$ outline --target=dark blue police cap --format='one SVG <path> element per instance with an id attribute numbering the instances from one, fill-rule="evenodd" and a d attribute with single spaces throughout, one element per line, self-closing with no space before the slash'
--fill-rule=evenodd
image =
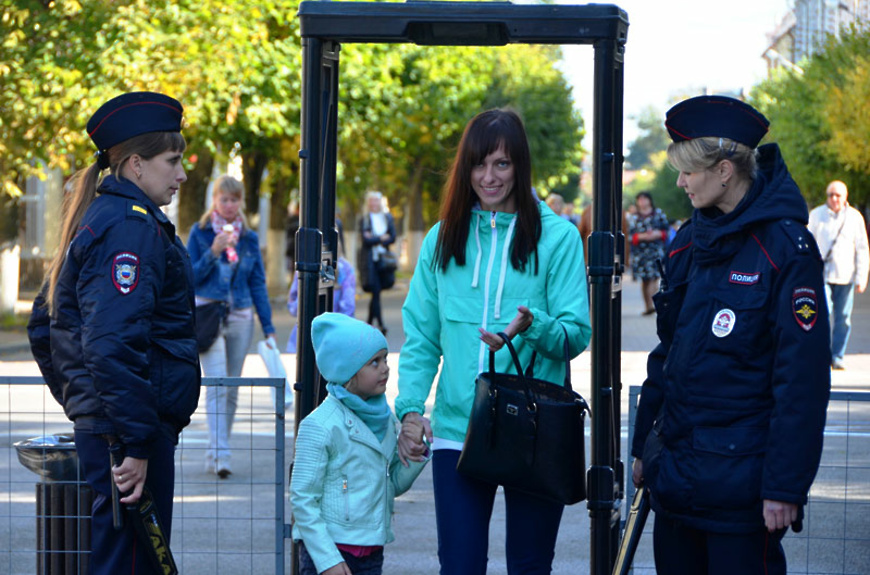
<path id="1" fill-rule="evenodd" d="M 769 121 L 759 112 L 748 104 L 733 98 L 721 96 L 699 96 L 682 101 L 671 108 L 666 115 L 665 125 L 673 141 L 677 142 L 702 137 L 720 137 L 730 139 L 754 149 L 768 131 Z"/>
<path id="2" fill-rule="evenodd" d="M 104 104 L 97 110 L 87 123 L 87 132 L 99 150 L 107 150 L 115 145 L 141 134 L 153 132 L 181 132 L 183 107 L 176 99 L 154 92 L 132 92 L 115 97 Z"/>

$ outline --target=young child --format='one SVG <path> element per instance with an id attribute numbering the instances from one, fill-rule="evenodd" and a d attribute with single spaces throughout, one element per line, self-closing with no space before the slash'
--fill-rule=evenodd
<path id="1" fill-rule="evenodd" d="M 311 333 L 318 369 L 328 382 L 326 399 L 300 423 L 296 440 L 294 464 L 290 486 L 290 497 L 294 514 L 293 539 L 299 542 L 300 575 L 347 575 L 354 574 L 379 575 L 382 571 L 384 545 L 394 539 L 391 524 L 394 498 L 409 489 L 427 462 L 411 462 L 407 468 L 400 462 L 397 449 L 398 421 L 388 406 L 385 394 L 389 373 L 387 362 L 387 341 L 379 330 L 363 322 L 338 313 L 324 313 L 312 321 Z"/>

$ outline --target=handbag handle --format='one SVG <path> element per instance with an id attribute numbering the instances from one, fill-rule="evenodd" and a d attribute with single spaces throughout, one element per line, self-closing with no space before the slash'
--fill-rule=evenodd
<path id="1" fill-rule="evenodd" d="M 517 352 L 513 346 L 509 337 L 503 331 L 496 334 L 503 339 L 510 353 L 520 381 L 523 383 L 523 389 L 527 402 L 527 409 L 534 414 L 537 410 L 537 405 L 522 369 Z M 490 349 L 489 354 L 490 395 L 494 398 L 493 391 L 493 384 L 496 380 L 495 367 L 495 353 Z"/>
<path id="2" fill-rule="evenodd" d="M 517 373 L 524 382 L 527 377 L 532 377 L 532 369 L 536 356 L 537 351 L 534 351 L 528 369 L 524 372 L 521 366 L 518 355 L 509 337 L 503 331 L 496 334 L 503 339 L 510 353 Z M 568 336 L 566 328 L 560 324 L 565 335 L 563 349 L 565 364 L 565 376 L 564 385 L 569 391 L 573 391 L 571 383 L 570 358 L 569 355 Z M 492 377 L 495 373 L 494 366 L 494 358 L 495 352 L 490 350 L 489 355 L 489 372 Z"/>

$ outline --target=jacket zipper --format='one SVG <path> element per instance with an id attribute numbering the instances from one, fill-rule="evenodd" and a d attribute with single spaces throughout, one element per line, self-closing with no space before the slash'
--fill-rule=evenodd
<path id="1" fill-rule="evenodd" d="M 345 476 L 342 481 L 342 490 L 345 506 L 345 517 L 346 521 L 350 521 L 349 510 L 349 502 L 348 485 L 348 481 Z"/>
<path id="2" fill-rule="evenodd" d="M 488 330 L 488 322 L 490 299 L 490 281 L 493 270 L 493 264 L 498 244 L 498 231 L 496 228 L 496 218 L 497 212 L 492 211 L 490 220 L 491 234 L 491 244 L 489 257 L 487 261 L 486 272 L 484 282 L 484 294 L 483 316 L 481 319 L 481 325 Z M 478 362 L 479 371 L 483 371 L 485 365 L 486 349 L 486 343 L 480 342 Z"/>
<path id="3" fill-rule="evenodd" d="M 387 461 L 385 467 L 385 473 L 386 481 L 385 479 L 384 518 L 384 525 L 388 527 L 391 523 L 391 519 L 389 510 L 390 506 L 389 504 L 390 476 L 390 463 L 391 462 Z"/>

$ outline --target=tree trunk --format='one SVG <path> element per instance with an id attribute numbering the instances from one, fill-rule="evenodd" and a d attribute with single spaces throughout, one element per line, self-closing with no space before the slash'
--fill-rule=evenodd
<path id="1" fill-rule="evenodd" d="M 214 165 L 214 157 L 205 149 L 201 149 L 192 154 L 196 156 L 197 160 L 192 169 L 187 172 L 187 180 L 182 186 L 179 194 L 178 233 L 184 238 L 185 231 L 190 229 L 203 213 L 206 200 L 206 193 Z"/>
<path id="2" fill-rule="evenodd" d="M 423 215 L 422 179 L 424 171 L 423 163 L 418 160 L 414 165 L 407 198 L 407 210 L 404 225 L 404 233 L 406 240 L 406 254 L 408 270 L 413 270 L 416 265 L 423 239 L 425 235 L 425 223 Z"/>
<path id="3" fill-rule="evenodd" d="M 260 189 L 262 182 L 263 172 L 268 162 L 268 156 L 262 151 L 255 150 L 248 154 L 243 154 L 242 168 L 245 188 L 245 211 L 248 215 L 259 212 L 259 201 Z"/>

